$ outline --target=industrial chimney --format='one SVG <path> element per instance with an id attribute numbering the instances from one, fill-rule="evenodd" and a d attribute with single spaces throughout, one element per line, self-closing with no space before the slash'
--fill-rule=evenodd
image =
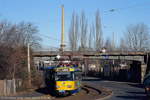
<path id="1" fill-rule="evenodd" d="M 61 41 L 61 46 L 60 44 L 61 48 L 61 51 L 65 51 L 65 45 L 66 47 L 65 42 L 65 32 L 64 19 L 64 5 L 62 5 L 62 28 Z"/>

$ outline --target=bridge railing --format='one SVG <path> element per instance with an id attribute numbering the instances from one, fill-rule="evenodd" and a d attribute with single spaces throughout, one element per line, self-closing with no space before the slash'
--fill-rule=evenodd
<path id="1" fill-rule="evenodd" d="M 37 49 L 33 48 L 34 53 L 35 52 L 56 52 L 60 51 L 60 47 L 49 47 L 47 48 L 35 48 Z M 65 51 L 70 51 L 69 47 L 68 49 L 67 47 Z"/>
<path id="2" fill-rule="evenodd" d="M 33 52 L 59 52 L 60 51 L 60 47 L 41 47 L 43 48 L 39 48 L 33 49 Z M 88 49 L 84 51 L 79 51 L 81 50 L 75 51 L 71 51 L 69 47 L 66 47 L 65 52 L 79 53 L 84 53 L 88 52 L 86 53 L 92 52 L 92 53 L 94 52 L 99 53 L 103 53 L 101 51 L 89 50 Z M 148 53 L 148 51 L 134 51 L 130 50 L 122 51 L 117 50 L 113 51 L 108 51 L 105 53 L 131 53 L 129 52 L 134 53 L 140 53 L 138 52 L 144 53 Z"/>

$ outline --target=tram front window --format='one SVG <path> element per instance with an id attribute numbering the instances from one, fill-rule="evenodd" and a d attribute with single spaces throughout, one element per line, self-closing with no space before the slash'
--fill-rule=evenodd
<path id="1" fill-rule="evenodd" d="M 60 81 L 72 80 L 71 73 L 70 72 L 68 73 L 61 72 L 57 72 L 57 79 L 55 80 Z"/>

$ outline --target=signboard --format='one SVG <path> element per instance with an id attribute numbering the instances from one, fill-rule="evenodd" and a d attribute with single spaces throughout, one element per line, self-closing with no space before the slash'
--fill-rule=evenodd
<path id="1" fill-rule="evenodd" d="M 102 47 L 102 53 L 106 53 L 106 47 Z"/>
<path id="2" fill-rule="evenodd" d="M 109 59 L 109 55 L 106 55 L 105 58 L 108 59 Z"/>
<path id="3" fill-rule="evenodd" d="M 61 56 L 59 55 L 55 56 L 58 58 L 56 59 L 60 59 Z"/>

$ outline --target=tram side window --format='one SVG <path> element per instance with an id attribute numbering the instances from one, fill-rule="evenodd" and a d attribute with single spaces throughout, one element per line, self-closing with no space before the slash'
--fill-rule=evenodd
<path id="1" fill-rule="evenodd" d="M 75 74 L 75 80 L 81 79 L 81 75 L 82 74 L 79 73 Z"/>
<path id="2" fill-rule="evenodd" d="M 50 70 L 47 70 L 46 74 L 47 72 L 47 79 L 50 79 Z"/>
<path id="3" fill-rule="evenodd" d="M 43 71 L 44 78 L 46 78 L 46 70 Z"/>

